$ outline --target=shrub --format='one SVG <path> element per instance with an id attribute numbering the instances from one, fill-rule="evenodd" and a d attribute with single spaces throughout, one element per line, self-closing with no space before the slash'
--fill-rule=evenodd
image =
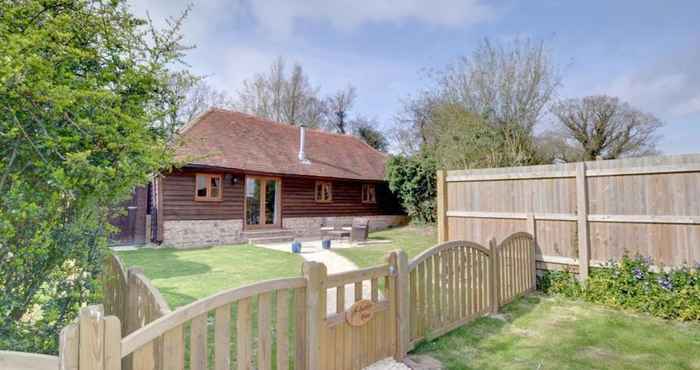
<path id="1" fill-rule="evenodd" d="M 700 265 L 653 271 L 651 267 L 652 262 L 649 258 L 624 256 L 618 263 L 609 262 L 606 266 L 592 269 L 589 277 L 585 284 L 580 283 L 572 271 L 548 271 L 538 278 L 538 288 L 547 293 L 579 298 L 591 302 L 643 312 L 665 319 L 692 320 L 700 320 Z"/>
<path id="2" fill-rule="evenodd" d="M 389 183 L 390 190 L 396 194 L 405 210 L 415 221 L 429 223 L 435 222 L 436 218 L 436 199 L 437 195 L 436 191 L 436 162 L 431 156 L 421 153 L 409 157 L 399 156 L 392 156 L 387 163 L 387 179 Z"/>

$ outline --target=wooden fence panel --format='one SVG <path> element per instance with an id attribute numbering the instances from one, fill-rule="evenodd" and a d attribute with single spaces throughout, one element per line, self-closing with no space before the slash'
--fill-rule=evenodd
<path id="1" fill-rule="evenodd" d="M 415 290 L 413 286 L 414 282 L 412 277 L 408 301 L 411 307 L 410 316 L 410 330 L 409 347 L 414 346 L 418 341 L 434 338 L 462 325 L 472 319 L 488 313 L 490 309 L 491 300 L 490 291 L 490 251 L 479 244 L 463 241 L 454 241 L 435 246 L 413 259 L 409 264 L 410 276 L 415 276 Z"/>
<path id="2" fill-rule="evenodd" d="M 510 236 L 499 245 L 492 244 L 493 249 L 495 245 L 496 276 L 496 283 L 499 284 L 497 291 L 497 297 L 499 306 L 510 302 L 517 297 L 528 292 L 535 290 L 536 284 L 534 277 L 534 265 L 535 255 L 534 240 L 532 235 L 525 233 L 517 233 Z"/>
<path id="3" fill-rule="evenodd" d="M 536 235 L 536 250 L 537 266 L 547 268 L 568 265 L 580 270 L 582 277 L 587 276 L 588 266 L 599 266 L 610 259 L 618 259 L 626 253 L 631 255 L 638 254 L 649 257 L 658 265 L 675 266 L 700 262 L 700 154 L 663 156 L 552 165 L 453 171 L 438 171 L 438 198 L 439 212 L 438 218 L 441 241 L 466 239 L 485 244 L 493 237 L 500 241 L 514 232 L 527 231 Z M 534 219 L 534 230 L 530 230 L 527 220 L 530 215 Z"/>
<path id="4" fill-rule="evenodd" d="M 159 297 L 138 269 L 130 269 L 127 275 L 129 299 L 136 307 L 129 307 L 127 319 L 142 326 L 122 339 L 119 319 L 115 316 L 104 317 L 101 307 L 85 309 L 78 322 L 64 329 L 61 336 L 61 354 L 59 362 L 63 368 L 79 370 L 94 369 L 100 370 L 223 369 L 360 369 L 389 356 L 401 359 L 420 340 L 431 339 L 454 329 L 473 319 L 497 310 L 498 305 L 534 288 L 534 249 L 532 236 L 519 232 L 491 250 L 473 242 L 455 241 L 434 246 L 409 262 L 404 251 L 392 252 L 383 265 L 327 276 L 324 264 L 309 262 L 304 264 L 303 277 L 267 281 L 221 292 L 168 313 L 163 313 L 147 299 L 133 299 L 148 294 Z"/>

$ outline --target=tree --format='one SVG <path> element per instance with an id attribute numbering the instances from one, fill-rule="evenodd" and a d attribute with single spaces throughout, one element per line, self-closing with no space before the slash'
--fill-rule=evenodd
<path id="1" fill-rule="evenodd" d="M 98 292 L 95 280 L 111 229 L 108 222 L 112 209 L 127 197 L 136 185 L 146 183 L 149 175 L 169 166 L 171 156 L 161 131 L 152 124 L 166 116 L 162 96 L 170 94 L 169 79 L 173 72 L 167 69 L 180 59 L 185 48 L 181 44 L 180 29 L 184 16 L 171 20 L 168 29 L 157 30 L 144 20 L 135 18 L 124 1 L 72 0 L 19 0 L 0 2 L 0 154 L 5 159 L 0 163 L 0 277 L 0 348 L 27 351 L 56 352 L 58 330 L 74 318 L 79 307 L 95 299 Z"/>
<path id="2" fill-rule="evenodd" d="M 341 89 L 334 94 L 328 97 L 324 100 L 325 108 L 326 124 L 329 131 L 336 131 L 337 133 L 344 134 L 350 131 L 347 126 L 349 118 L 348 115 L 354 104 L 356 97 L 356 91 L 354 86 L 348 85 L 345 89 Z"/>
<path id="3" fill-rule="evenodd" d="M 541 42 L 516 40 L 508 45 L 493 44 L 486 38 L 469 57 L 464 57 L 442 70 L 428 74 L 434 85 L 419 93 L 416 98 L 408 100 L 396 120 L 403 138 L 414 141 L 400 144 L 404 147 L 413 147 L 418 140 L 419 145 L 437 147 L 435 134 L 442 131 L 452 122 L 458 126 L 465 122 L 457 113 L 461 112 L 467 116 L 466 121 L 477 117 L 500 137 L 496 142 L 499 155 L 494 166 L 535 164 L 539 161 L 533 135 L 534 127 L 540 120 L 559 83 L 559 79 L 548 53 Z M 438 122 L 434 113 L 446 106 L 453 112 L 447 116 L 455 121 L 441 121 L 439 132 L 435 128 Z M 472 126 L 482 130 L 487 129 L 482 126 Z M 475 137 L 468 134 L 465 138 Z"/>
<path id="4" fill-rule="evenodd" d="M 563 134 L 568 140 L 577 143 L 573 146 L 578 155 L 573 159 L 580 160 L 612 159 L 623 157 L 646 155 L 656 153 L 655 146 L 658 140 L 656 131 L 663 123 L 655 116 L 640 111 L 614 97 L 599 95 L 561 101 L 552 106 L 552 112 L 556 117 Z"/>
<path id="5" fill-rule="evenodd" d="M 443 103 L 433 108 L 432 113 L 435 122 L 431 127 L 432 142 L 424 147 L 433 154 L 440 168 L 451 169 L 465 169 L 497 166 L 505 161 L 503 157 L 503 136 L 496 130 L 487 124 L 483 118 L 477 114 L 466 111 L 462 105 Z"/>
<path id="6" fill-rule="evenodd" d="M 234 101 L 223 91 L 218 90 L 209 85 L 204 77 L 196 76 L 185 70 L 172 73 L 169 79 L 169 93 L 164 95 L 162 99 L 163 109 L 166 113 L 155 125 L 162 130 L 167 137 L 172 138 L 180 127 L 194 119 L 198 115 L 213 107 L 226 108 L 234 108 Z"/>
<path id="7" fill-rule="evenodd" d="M 408 214 L 414 221 L 432 223 L 436 221 L 436 199 L 437 195 L 436 178 L 436 162 L 426 151 L 409 156 L 392 156 L 387 162 L 386 175 L 390 190 L 397 196 Z"/>
<path id="8" fill-rule="evenodd" d="M 383 152 L 388 152 L 388 141 L 382 132 L 375 128 L 375 127 L 379 126 L 375 120 L 371 120 L 364 117 L 356 117 L 351 124 L 354 129 L 355 135 L 372 147 Z"/>
<path id="9" fill-rule="evenodd" d="M 280 57 L 272 65 L 268 73 L 264 74 L 258 74 L 251 80 L 244 81 L 237 104 L 239 110 L 278 122 L 284 122 L 294 125 L 306 125 L 310 127 L 320 127 L 324 111 L 323 103 L 318 96 L 318 88 L 312 87 L 307 76 L 299 64 L 295 64 L 290 75 L 287 75 L 284 59 Z"/>

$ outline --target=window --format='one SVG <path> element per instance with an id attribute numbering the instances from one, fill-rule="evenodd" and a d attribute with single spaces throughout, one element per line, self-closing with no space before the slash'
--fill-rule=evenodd
<path id="1" fill-rule="evenodd" d="M 195 201 L 222 201 L 222 175 L 202 174 L 196 174 L 195 195 Z"/>
<path id="2" fill-rule="evenodd" d="M 315 185 L 315 200 L 318 202 L 332 202 L 332 182 L 317 181 Z"/>
<path id="3" fill-rule="evenodd" d="M 365 203 L 376 203 L 376 198 L 375 185 L 373 184 L 363 184 L 362 189 L 362 202 Z"/>

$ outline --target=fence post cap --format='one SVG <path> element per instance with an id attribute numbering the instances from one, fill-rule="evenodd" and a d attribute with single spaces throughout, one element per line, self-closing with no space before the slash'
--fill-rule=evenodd
<path id="1" fill-rule="evenodd" d="M 94 318 L 98 319 L 103 317 L 104 315 L 104 309 L 102 304 L 97 304 L 95 305 L 91 305 L 83 307 L 80 310 L 79 315 L 81 318 L 86 317 Z"/>

